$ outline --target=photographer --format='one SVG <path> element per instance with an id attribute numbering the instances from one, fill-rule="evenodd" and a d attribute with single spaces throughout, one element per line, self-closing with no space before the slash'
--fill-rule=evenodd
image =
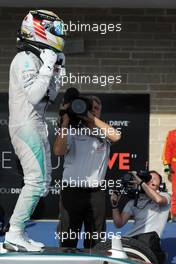
<path id="1" fill-rule="evenodd" d="M 159 189 L 162 179 L 161 175 L 155 171 L 148 171 L 151 178 L 148 182 L 144 181 L 136 175 L 133 175 L 135 182 L 140 186 L 143 191 L 141 192 L 136 206 L 134 206 L 134 199 L 130 200 L 125 206 L 121 213 L 118 208 L 119 204 L 120 196 L 113 192 L 111 197 L 112 209 L 112 213 L 114 222 L 117 227 L 123 227 L 131 217 L 134 217 L 134 223 L 131 229 L 126 232 L 125 236 L 134 238 L 146 243 L 150 240 L 150 244 L 149 242 L 148 245 L 153 251 L 157 248 L 157 256 L 160 261 L 159 263 L 163 263 L 164 258 L 164 254 L 160 247 L 160 238 L 165 227 L 167 221 L 170 205 L 170 195 L 166 192 L 160 192 Z"/>
<path id="2" fill-rule="evenodd" d="M 62 115 L 61 132 L 56 137 L 54 145 L 54 153 L 59 156 L 64 155 L 64 161 L 63 182 L 68 183 L 74 180 L 76 184 L 75 187 L 69 185 L 61 190 L 60 203 L 60 224 L 58 227 L 58 231 L 60 238 L 61 246 L 66 247 L 76 247 L 83 223 L 85 232 L 87 235 L 84 240 L 84 247 L 87 248 L 93 247 L 99 240 L 100 233 L 105 231 L 105 191 L 101 190 L 100 181 L 105 178 L 108 163 L 110 147 L 110 142 L 117 142 L 120 138 L 120 133 L 100 119 L 101 111 L 101 102 L 99 98 L 92 95 L 89 99 L 91 104 L 91 108 L 86 115 L 81 117 L 81 126 L 88 129 L 86 131 L 92 132 L 94 128 L 103 129 L 106 137 L 96 136 L 90 133 L 71 135 L 71 127 L 69 130 L 70 116 L 66 113 Z M 62 134 L 64 128 L 68 129 L 68 135 Z M 68 109 L 70 104 L 63 105 L 65 109 Z M 93 238 L 92 234 L 97 234 L 98 238 Z M 76 234 L 73 240 L 70 234 Z M 66 233 L 68 237 L 63 237 Z M 79 129 L 77 126 L 77 133 Z"/>

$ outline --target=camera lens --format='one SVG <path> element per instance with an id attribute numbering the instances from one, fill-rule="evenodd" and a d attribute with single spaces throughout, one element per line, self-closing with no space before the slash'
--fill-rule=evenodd
<path id="1" fill-rule="evenodd" d="M 73 101 L 71 105 L 72 112 L 75 114 L 85 114 L 87 110 L 87 105 L 85 101 L 81 99 L 77 99 L 73 100 Z"/>

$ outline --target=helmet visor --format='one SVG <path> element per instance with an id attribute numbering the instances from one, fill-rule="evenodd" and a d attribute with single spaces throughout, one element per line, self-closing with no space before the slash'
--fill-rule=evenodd
<path id="1" fill-rule="evenodd" d="M 64 36 L 65 34 L 65 30 L 63 21 L 54 21 L 53 24 L 53 26 L 50 31 L 51 33 L 57 36 Z"/>

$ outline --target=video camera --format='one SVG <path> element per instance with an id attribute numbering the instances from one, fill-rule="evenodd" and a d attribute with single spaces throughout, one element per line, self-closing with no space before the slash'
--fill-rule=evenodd
<path id="1" fill-rule="evenodd" d="M 138 172 L 136 171 L 131 171 L 125 174 L 120 177 L 121 182 L 121 186 L 120 189 L 123 189 L 125 194 L 130 195 L 128 196 L 134 197 L 134 196 L 136 192 L 137 187 L 137 183 L 134 182 L 134 175 L 136 175 L 143 181 L 147 183 L 148 182 L 151 180 L 151 177 L 148 171 L 142 171 L 142 170 Z"/>
<path id="2" fill-rule="evenodd" d="M 128 196 L 128 198 L 133 199 L 134 199 L 134 206 L 137 206 L 138 199 L 140 194 L 144 193 L 144 191 L 141 187 L 141 186 L 137 184 L 134 180 L 134 175 L 137 175 L 143 182 L 147 183 L 151 180 L 152 176 L 150 175 L 150 171 L 146 170 L 142 170 L 138 171 L 131 171 L 121 176 L 120 179 L 121 185 L 117 188 L 116 188 L 115 192 L 123 194 Z M 164 192 L 165 190 L 166 192 L 166 184 L 161 182 L 160 185 L 159 190 Z"/>
<path id="3" fill-rule="evenodd" d="M 92 103 L 90 99 L 85 97 L 81 96 L 79 92 L 76 88 L 72 87 L 68 89 L 67 90 L 64 95 L 63 104 L 70 104 L 67 110 L 61 109 L 59 113 L 59 114 L 61 117 L 66 113 L 67 113 L 71 121 L 70 120 L 70 125 L 71 125 L 75 127 L 76 125 L 76 128 L 81 120 L 81 116 L 83 117 L 87 115 L 87 112 L 91 110 L 92 108 Z"/>

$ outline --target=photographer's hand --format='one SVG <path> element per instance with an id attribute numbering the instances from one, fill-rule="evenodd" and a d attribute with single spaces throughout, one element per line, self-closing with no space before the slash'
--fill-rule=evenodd
<path id="1" fill-rule="evenodd" d="M 120 199 L 121 195 L 120 195 L 116 192 L 113 191 L 112 195 L 111 196 L 112 212 L 113 220 L 115 224 L 118 228 L 120 228 L 125 225 L 125 224 L 129 219 L 131 216 L 127 213 L 124 212 L 120 213 L 118 207 L 118 203 Z"/>
<path id="2" fill-rule="evenodd" d="M 111 204 L 113 209 L 114 209 L 118 207 L 118 203 L 120 199 L 121 195 L 120 196 L 117 192 L 113 191 L 111 197 Z"/>
<path id="3" fill-rule="evenodd" d="M 133 173 L 133 178 L 135 182 L 139 185 L 141 185 L 142 181 L 143 182 L 140 177 L 137 176 L 137 174 Z"/>
<path id="4" fill-rule="evenodd" d="M 67 128 L 70 121 L 70 119 L 68 115 L 68 114 L 65 113 L 62 117 L 62 122 L 61 126 L 62 128 L 66 127 Z"/>
<path id="5" fill-rule="evenodd" d="M 91 114 L 88 110 L 87 115 L 88 116 L 78 115 L 79 119 L 80 118 L 85 121 L 86 121 L 86 122 L 90 128 L 96 127 L 95 126 L 95 119 L 94 121 L 95 117 L 92 113 Z"/>
<path id="6" fill-rule="evenodd" d="M 70 119 L 67 113 L 64 113 L 61 118 L 62 118 L 62 122 L 57 135 L 54 143 L 53 150 L 55 155 L 61 156 L 66 154 L 68 150 L 67 141 L 68 127 L 70 120 Z M 69 104 L 65 104 L 60 110 L 66 110 L 69 106 Z"/>
<path id="7" fill-rule="evenodd" d="M 121 136 L 121 135 L 120 131 L 117 130 L 111 126 L 104 122 L 100 119 L 92 114 L 92 113 L 88 111 L 87 115 L 88 116 L 84 118 L 85 122 L 86 120 L 87 122 L 91 128 L 97 127 L 102 130 L 102 131 L 106 138 L 107 138 L 112 142 L 116 142 L 120 140 Z"/>
<path id="8" fill-rule="evenodd" d="M 65 127 L 64 126 L 68 127 L 68 125 L 70 121 L 70 119 L 67 113 L 66 112 L 67 108 L 68 109 L 70 105 L 70 103 L 66 103 L 68 104 L 64 104 L 60 107 L 59 112 L 60 119 L 62 120 L 61 122 L 61 126 Z"/>

